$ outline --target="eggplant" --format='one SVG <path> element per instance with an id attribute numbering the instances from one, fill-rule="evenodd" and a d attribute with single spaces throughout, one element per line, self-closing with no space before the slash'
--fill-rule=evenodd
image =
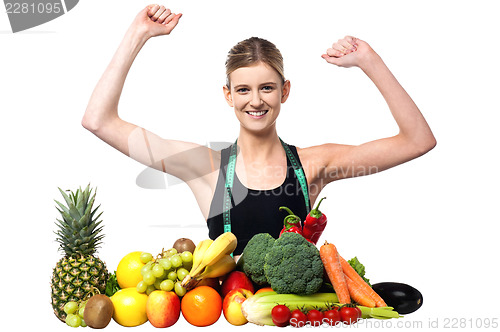
<path id="1" fill-rule="evenodd" d="M 418 290 L 411 286 L 403 283 L 391 282 L 383 282 L 372 285 L 373 290 L 385 301 L 387 305 L 394 308 L 394 310 L 401 314 L 408 314 L 416 311 L 423 305 L 423 296 Z"/>

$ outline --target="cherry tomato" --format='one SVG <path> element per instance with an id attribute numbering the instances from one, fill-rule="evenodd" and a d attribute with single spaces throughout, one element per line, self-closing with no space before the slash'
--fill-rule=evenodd
<path id="1" fill-rule="evenodd" d="M 273 319 L 272 318 L 272 322 L 273 322 L 275 326 L 280 327 L 286 327 L 288 324 L 288 322 L 280 323 L 278 322 Z"/>
<path id="2" fill-rule="evenodd" d="M 337 325 L 341 320 L 341 316 L 339 311 L 338 308 L 336 308 L 327 311 L 323 313 L 324 316 L 323 321 L 327 323 L 328 325 L 333 326 Z"/>
<path id="3" fill-rule="evenodd" d="M 315 309 L 313 309 L 309 311 L 307 315 L 307 319 L 311 326 L 316 326 L 314 327 L 321 326 L 321 325 L 323 321 L 323 313 Z"/>
<path id="4" fill-rule="evenodd" d="M 302 327 L 306 325 L 307 321 L 307 315 L 298 309 L 296 309 L 291 312 L 290 325 L 294 327 Z"/>
<path id="5" fill-rule="evenodd" d="M 355 307 L 345 306 L 340 309 L 340 314 L 342 322 L 348 325 L 355 323 L 361 317 L 360 313 L 361 311 L 357 308 Z"/>
<path id="6" fill-rule="evenodd" d="M 274 306 L 271 312 L 271 316 L 273 321 L 275 325 L 280 326 L 283 324 L 285 324 L 284 326 L 288 325 L 289 321 L 291 317 L 291 313 L 288 307 L 284 305 L 278 305 Z"/>

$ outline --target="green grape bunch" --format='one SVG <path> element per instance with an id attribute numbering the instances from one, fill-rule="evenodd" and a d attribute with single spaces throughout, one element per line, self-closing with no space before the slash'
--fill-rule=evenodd
<path id="1" fill-rule="evenodd" d="M 148 295 L 155 290 L 174 291 L 180 297 L 184 296 L 187 291 L 181 284 L 182 280 L 188 275 L 193 263 L 193 256 L 190 251 L 186 251 L 179 253 L 174 247 L 163 251 L 154 258 L 151 253 L 143 252 L 140 256 L 140 260 L 144 265 L 141 270 L 142 279 L 136 286 L 137 291 Z"/>
<path id="2" fill-rule="evenodd" d="M 83 316 L 84 318 L 84 313 L 85 307 L 87 300 L 78 302 L 73 301 L 67 302 L 64 306 L 64 311 L 66 315 L 65 321 L 68 326 L 73 327 L 85 327 L 87 326 L 84 321 Z"/>

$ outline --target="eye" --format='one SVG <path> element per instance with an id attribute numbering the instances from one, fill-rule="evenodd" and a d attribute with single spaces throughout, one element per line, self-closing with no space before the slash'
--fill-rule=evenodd
<path id="1" fill-rule="evenodd" d="M 248 88 L 242 87 L 243 88 L 238 88 L 236 91 L 236 92 L 241 93 L 245 93 L 249 91 Z"/>
<path id="2" fill-rule="evenodd" d="M 261 91 L 268 93 L 270 93 L 274 91 L 276 91 L 277 87 L 275 84 L 266 84 L 261 87 Z"/>

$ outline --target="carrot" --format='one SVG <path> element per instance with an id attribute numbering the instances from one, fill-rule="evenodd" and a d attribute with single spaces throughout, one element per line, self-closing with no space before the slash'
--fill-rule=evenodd
<path id="1" fill-rule="evenodd" d="M 344 304 L 347 303 L 351 303 L 351 301 L 348 288 L 342 268 L 339 258 L 340 257 L 336 248 L 334 245 L 325 241 L 325 244 L 320 247 L 320 256 L 330 281 L 332 284 L 336 293 L 340 303 Z"/>
<path id="2" fill-rule="evenodd" d="M 369 294 L 361 287 L 360 287 L 358 283 L 350 278 L 346 275 L 345 274 L 345 278 L 347 283 L 348 289 L 350 296 L 354 301 L 363 306 L 373 308 L 377 305 L 376 304 L 375 300 L 371 298 Z"/>
<path id="3" fill-rule="evenodd" d="M 383 307 L 387 306 L 383 299 L 371 288 L 351 266 L 346 260 L 339 256 L 340 263 L 343 271 L 346 276 L 355 281 L 357 285 L 375 301 L 377 307 Z"/>

